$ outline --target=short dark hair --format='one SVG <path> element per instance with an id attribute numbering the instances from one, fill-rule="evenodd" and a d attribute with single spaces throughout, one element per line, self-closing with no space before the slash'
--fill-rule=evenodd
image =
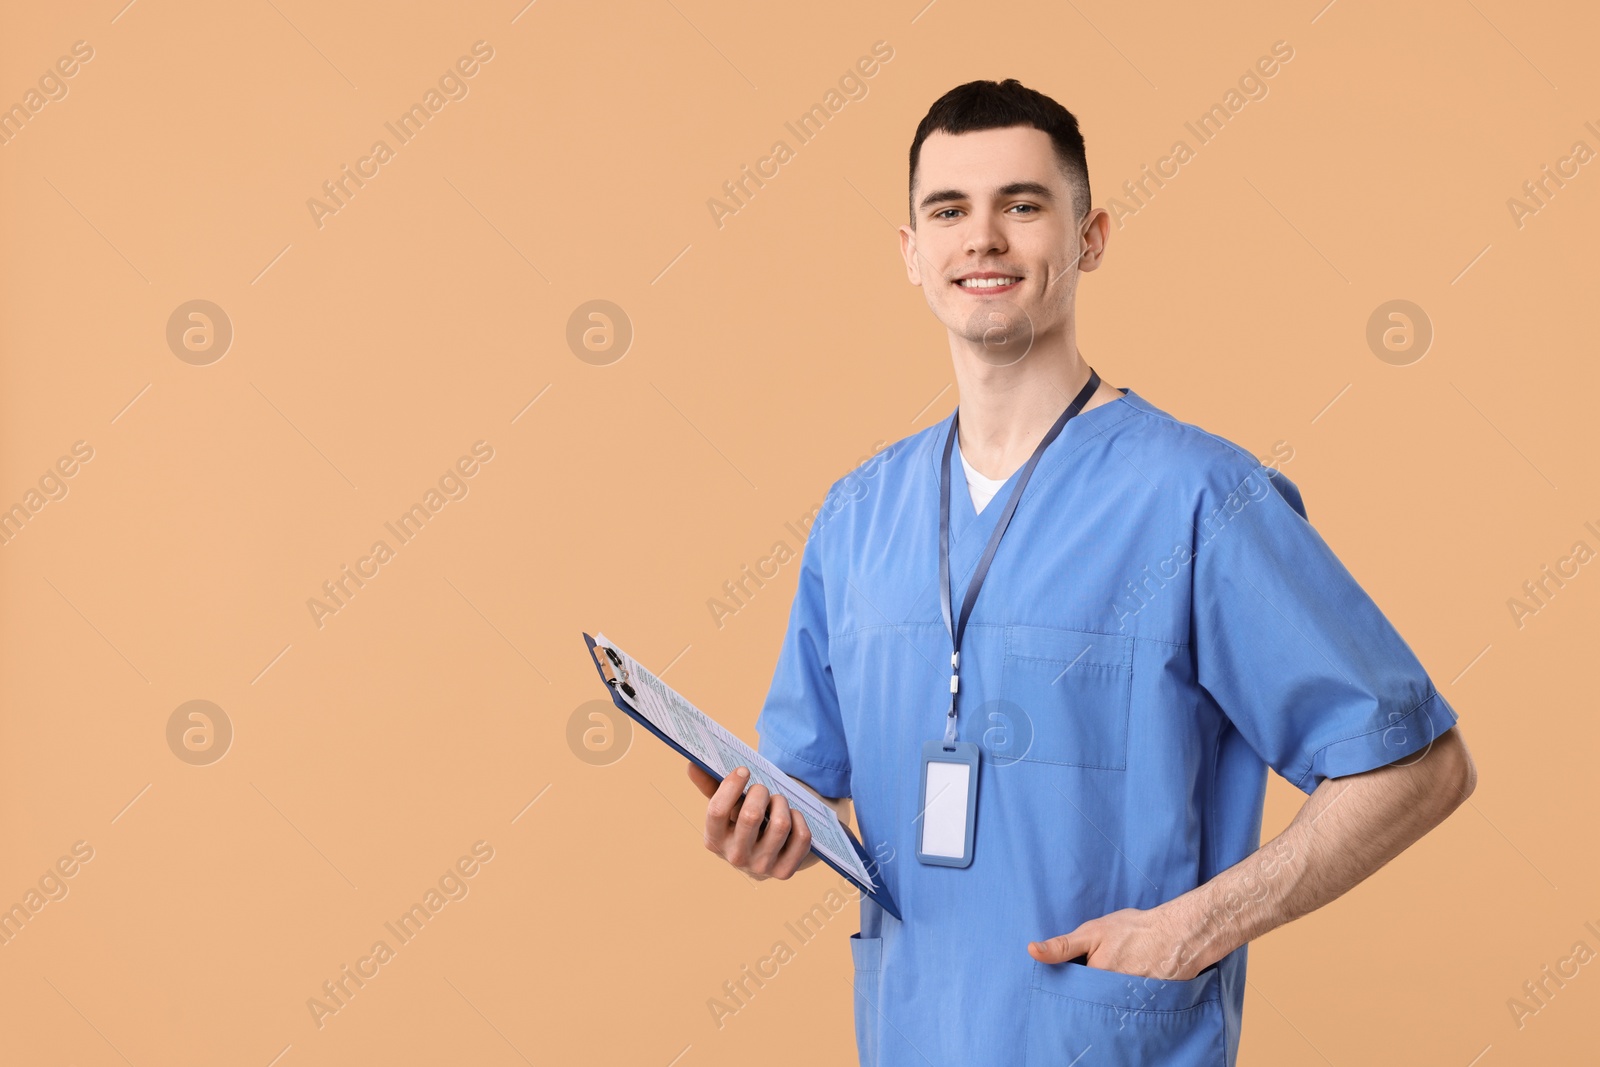
<path id="1" fill-rule="evenodd" d="M 1057 161 L 1071 191 L 1075 218 L 1080 218 L 1090 207 L 1091 195 L 1084 143 L 1076 117 L 1053 99 L 1009 78 L 1002 82 L 987 80 L 970 81 L 949 91 L 933 104 L 919 125 L 910 148 L 908 198 L 911 226 L 916 228 L 916 208 L 913 200 L 921 147 L 929 134 L 942 131 L 954 135 L 972 131 L 1028 125 L 1050 135 Z"/>

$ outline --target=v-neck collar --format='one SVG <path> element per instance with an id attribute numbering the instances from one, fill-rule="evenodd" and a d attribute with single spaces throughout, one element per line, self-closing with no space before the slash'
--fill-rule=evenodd
<path id="1" fill-rule="evenodd" d="M 993 530 L 1025 463 L 1008 477 L 981 513 L 976 510 L 969 491 L 957 492 L 958 463 L 953 453 L 950 517 L 950 574 L 953 586 L 962 590 Z M 1059 464 L 1059 458 L 1075 450 L 1084 433 L 1093 431 L 1107 419 L 1119 421 L 1138 398 L 1131 388 L 1124 388 L 1121 396 L 1074 416 L 1042 455 L 1028 486 L 1029 491 L 1049 476 Z M 957 412 L 953 409 L 930 440 L 931 469 L 937 494 L 941 476 L 943 449 Z M 963 475 L 959 485 L 966 487 Z"/>
<path id="2" fill-rule="evenodd" d="M 978 515 L 997 499 L 1002 488 L 1007 480 L 996 481 L 983 475 L 970 466 L 957 441 L 953 446 L 952 473 L 953 478 L 952 493 L 959 492 L 954 483 L 954 472 L 958 466 L 964 477 L 962 483 L 966 488 L 969 507 L 974 516 Z M 975 479 L 980 481 L 984 489 L 991 494 L 984 509 L 979 509 L 973 499 L 973 483 Z"/>

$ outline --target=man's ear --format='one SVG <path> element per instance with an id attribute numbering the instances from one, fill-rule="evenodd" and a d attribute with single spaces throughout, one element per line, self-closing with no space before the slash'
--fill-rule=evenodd
<path id="1" fill-rule="evenodd" d="M 1078 265 L 1080 270 L 1085 272 L 1094 270 L 1103 263 L 1109 232 L 1110 217 L 1105 208 L 1094 208 L 1084 229 L 1083 251 Z"/>
<path id="2" fill-rule="evenodd" d="M 905 262 L 908 280 L 912 285 L 921 286 L 920 260 L 916 244 L 916 233 L 910 227 L 903 225 L 898 227 L 902 256 Z"/>

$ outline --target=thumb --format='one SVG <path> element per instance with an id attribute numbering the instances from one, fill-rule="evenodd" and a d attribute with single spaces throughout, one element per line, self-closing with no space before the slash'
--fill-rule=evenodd
<path id="1" fill-rule="evenodd" d="M 1093 947 L 1090 937 L 1081 926 L 1072 932 L 1042 941 L 1029 942 L 1028 949 L 1030 955 L 1041 962 L 1054 964 L 1068 961 L 1087 954 Z"/>

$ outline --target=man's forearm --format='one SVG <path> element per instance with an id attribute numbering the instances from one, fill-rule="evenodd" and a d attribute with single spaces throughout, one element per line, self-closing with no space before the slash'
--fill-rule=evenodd
<path id="1" fill-rule="evenodd" d="M 1244 944 L 1329 902 L 1358 884 L 1434 827 L 1464 801 L 1475 785 L 1475 771 L 1458 731 L 1454 728 L 1439 737 L 1425 756 L 1364 773 L 1322 781 L 1284 831 L 1253 854 L 1197 888 L 1162 905 L 1173 935 L 1173 949 L 1162 970 L 1187 978 Z"/>

